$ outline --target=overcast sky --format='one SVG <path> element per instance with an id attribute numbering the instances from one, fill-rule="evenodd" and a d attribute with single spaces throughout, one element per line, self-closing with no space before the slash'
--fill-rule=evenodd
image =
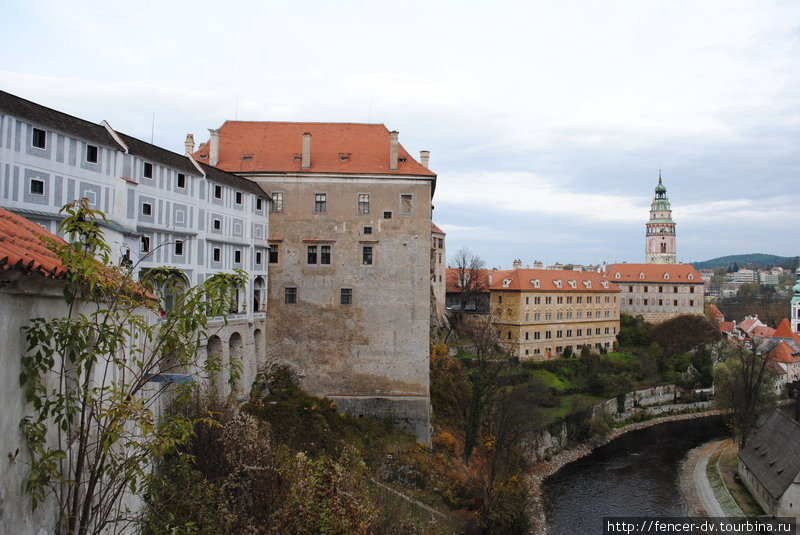
<path id="1" fill-rule="evenodd" d="M 512 260 L 555 262 L 644 261 L 644 228 L 660 165 L 677 224 L 679 261 L 689 262 L 730 254 L 760 252 L 791 256 L 800 254 L 799 230 L 800 182 L 800 1 L 774 1 L 606 1 L 400 2 L 358 1 L 319 2 L 3 1 L 0 45 L 0 89 L 95 122 L 105 119 L 120 131 L 182 153 L 186 132 L 200 142 L 226 119 L 306 121 L 379 122 L 400 132 L 400 141 L 411 154 L 431 150 L 431 168 L 438 173 L 434 219 L 448 234 L 448 251 L 467 245 L 491 266 L 509 266 Z"/>

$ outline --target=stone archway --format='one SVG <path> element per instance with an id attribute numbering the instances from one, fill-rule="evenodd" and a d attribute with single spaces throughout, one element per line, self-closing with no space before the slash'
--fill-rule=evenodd
<path id="1" fill-rule="evenodd" d="M 242 380 L 241 376 L 245 369 L 246 362 L 244 356 L 244 345 L 242 335 L 235 331 L 230 337 L 228 344 L 229 348 L 229 360 L 228 364 L 233 393 L 240 395 L 241 387 Z"/>
<path id="2" fill-rule="evenodd" d="M 206 348 L 206 367 L 219 368 L 223 363 L 223 345 L 222 341 L 217 335 L 209 337 Z M 219 371 L 209 371 L 209 375 L 208 379 L 209 383 L 209 389 L 215 392 L 219 393 L 221 388 Z"/>

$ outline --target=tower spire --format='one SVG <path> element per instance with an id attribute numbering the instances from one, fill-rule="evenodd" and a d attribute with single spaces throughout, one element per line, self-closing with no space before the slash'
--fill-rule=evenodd
<path id="1" fill-rule="evenodd" d="M 675 223 L 672 219 L 670 203 L 666 193 L 666 188 L 663 184 L 661 170 L 659 167 L 659 177 L 650 211 L 650 218 L 646 225 L 646 262 L 657 264 L 676 264 L 676 242 Z"/>

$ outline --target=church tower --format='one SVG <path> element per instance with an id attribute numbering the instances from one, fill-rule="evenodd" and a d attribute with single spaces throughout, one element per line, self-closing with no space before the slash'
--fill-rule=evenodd
<path id="1" fill-rule="evenodd" d="M 651 205 L 650 218 L 646 226 L 646 263 L 659 264 L 676 264 L 676 238 L 675 223 L 672 219 L 672 212 L 661 177 L 661 173 L 659 170 L 659 180 L 655 190 L 655 195 Z"/>
<path id="2" fill-rule="evenodd" d="M 792 318 L 790 322 L 793 332 L 800 335 L 800 266 L 796 271 L 796 282 L 793 288 L 793 296 L 791 302 L 791 316 Z"/>

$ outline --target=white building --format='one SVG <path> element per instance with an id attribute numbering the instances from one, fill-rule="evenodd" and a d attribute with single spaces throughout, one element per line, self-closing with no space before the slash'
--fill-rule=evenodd
<path id="1" fill-rule="evenodd" d="M 249 386 L 264 348 L 267 266 L 269 196 L 253 182 L 198 162 L 187 155 L 178 154 L 115 131 L 107 122 L 95 124 L 0 91 L 0 205 L 33 221 L 54 233 L 61 218 L 59 211 L 64 204 L 85 197 L 109 218 L 103 229 L 120 262 L 132 262 L 140 272 L 158 266 L 175 266 L 177 275 L 188 284 L 199 283 L 216 273 L 238 268 L 248 272 L 248 288 L 237 289 L 239 303 L 228 324 L 209 340 L 208 349 L 227 359 L 233 354 L 244 359 L 241 386 Z"/>

